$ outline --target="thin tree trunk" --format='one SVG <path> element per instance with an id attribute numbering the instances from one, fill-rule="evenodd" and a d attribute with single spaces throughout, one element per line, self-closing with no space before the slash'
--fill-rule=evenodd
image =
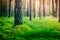
<path id="1" fill-rule="evenodd" d="M 53 17 L 54 15 L 54 1 L 52 0 L 52 7 Z"/>
<path id="2" fill-rule="evenodd" d="M 28 1 L 25 2 L 27 2 L 26 6 L 27 4 L 27 17 L 29 17 L 29 14 L 28 9 L 29 11 L 28 5 Z"/>
<path id="3" fill-rule="evenodd" d="M 0 1 L 0 14 L 1 12 L 1 0 Z"/>
<path id="4" fill-rule="evenodd" d="M 33 0 L 33 10 L 34 14 L 33 17 L 34 19 L 36 15 L 35 10 L 35 0 Z"/>
<path id="5" fill-rule="evenodd" d="M 60 21 L 60 0 L 59 1 L 59 23 Z"/>
<path id="6" fill-rule="evenodd" d="M 14 18 L 15 16 L 15 22 L 14 26 L 18 25 L 22 25 L 22 0 L 15 0 L 15 13 Z"/>
<path id="7" fill-rule="evenodd" d="M 3 8 L 1 8 L 2 4 L 1 6 L 2 2 L 2 0 L 0 0 L 0 18 L 2 15 L 1 9 Z"/>
<path id="8" fill-rule="evenodd" d="M 4 15 L 3 16 L 7 17 L 7 0 L 4 0 L 4 10 L 3 8 L 4 12 Z"/>
<path id="9" fill-rule="evenodd" d="M 10 18 L 11 10 L 11 0 L 9 0 L 9 13 L 8 17 Z"/>
<path id="10" fill-rule="evenodd" d="M 1 14 L 2 12 L 1 16 L 5 16 L 6 18 L 7 14 L 7 0 L 1 0 Z"/>
<path id="11" fill-rule="evenodd" d="M 50 15 L 50 3 L 51 5 L 50 0 L 49 1 L 49 17 Z"/>
<path id="12" fill-rule="evenodd" d="M 6 18 L 7 14 L 7 0 L 0 0 L 0 17 L 5 16 Z"/>
<path id="13" fill-rule="evenodd" d="M 6 8 L 5 14 L 7 18 L 7 0 L 6 0 L 5 4 L 6 3 L 5 7 L 6 5 L 5 10 Z"/>
<path id="14" fill-rule="evenodd" d="M 56 12 L 55 16 L 57 17 L 57 4 L 58 0 L 55 0 L 56 8 Z"/>
<path id="15" fill-rule="evenodd" d="M 43 15 L 45 18 L 45 1 L 43 0 Z"/>
<path id="16" fill-rule="evenodd" d="M 55 13 L 56 15 L 56 13 L 54 9 L 54 0 L 52 0 L 52 7 L 53 17 L 56 17 Z"/>
<path id="17" fill-rule="evenodd" d="M 29 9 L 30 7 L 30 22 L 32 20 L 32 16 L 31 9 L 31 0 L 30 0 L 29 4 L 30 3 Z"/>
<path id="18" fill-rule="evenodd" d="M 28 2 L 27 4 L 27 17 L 29 17 L 29 11 L 28 13 L 29 8 L 28 7 Z"/>
<path id="19" fill-rule="evenodd" d="M 39 0 L 39 17 L 41 21 L 41 0 Z"/>
<path id="20" fill-rule="evenodd" d="M 2 0 L 1 1 L 1 16 L 3 16 L 2 11 Z"/>

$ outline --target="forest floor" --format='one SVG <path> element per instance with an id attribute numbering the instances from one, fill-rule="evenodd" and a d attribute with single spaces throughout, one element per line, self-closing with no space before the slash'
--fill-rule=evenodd
<path id="1" fill-rule="evenodd" d="M 2 17 L 0 19 L 0 40 L 60 40 L 60 24 L 57 20 L 57 18 L 53 18 L 49 17 L 43 18 L 41 20 L 38 18 L 36 18 L 31 21 L 28 20 L 30 19 L 26 17 L 24 18 L 23 19 L 23 25 L 18 25 L 13 28 L 14 23 L 14 19 L 11 17 L 12 18 Z"/>

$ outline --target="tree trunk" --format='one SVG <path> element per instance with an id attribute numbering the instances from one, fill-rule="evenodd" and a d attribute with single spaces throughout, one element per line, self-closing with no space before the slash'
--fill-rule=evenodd
<path id="1" fill-rule="evenodd" d="M 7 17 L 7 0 L 4 0 L 4 10 L 3 8 L 4 12 L 4 15 L 3 16 Z"/>
<path id="2" fill-rule="evenodd" d="M 7 14 L 7 0 L 2 0 L 1 8 L 2 16 L 5 16 L 6 18 Z"/>
<path id="3" fill-rule="evenodd" d="M 45 1 L 43 0 L 43 15 L 45 18 Z"/>
<path id="4" fill-rule="evenodd" d="M 1 0 L 0 1 L 0 14 L 1 12 Z"/>
<path id="5" fill-rule="evenodd" d="M 55 16 L 57 17 L 57 6 L 58 0 L 55 0 L 56 7 L 55 10 L 56 8 L 56 12 Z"/>
<path id="6" fill-rule="evenodd" d="M 14 18 L 15 16 L 15 22 L 14 26 L 18 25 L 22 25 L 22 0 L 15 0 L 15 13 Z"/>
<path id="7" fill-rule="evenodd" d="M 51 3 L 50 2 L 52 1 L 49 0 L 49 17 L 50 15 L 50 5 Z"/>
<path id="8" fill-rule="evenodd" d="M 0 18 L 2 15 L 2 11 L 1 13 L 2 5 L 2 0 L 0 0 Z"/>
<path id="9" fill-rule="evenodd" d="M 59 23 L 60 21 L 60 0 L 59 1 Z"/>
<path id="10" fill-rule="evenodd" d="M 33 18 L 37 17 L 36 16 L 35 9 L 35 0 L 33 0 L 33 11 L 34 13 Z"/>
<path id="11" fill-rule="evenodd" d="M 39 0 L 39 17 L 41 20 L 41 0 Z"/>
<path id="12" fill-rule="evenodd" d="M 27 17 L 29 17 L 29 12 L 28 9 L 29 11 L 28 4 L 27 2 Z"/>
<path id="13" fill-rule="evenodd" d="M 11 10 L 11 0 L 9 0 L 9 13 L 8 17 L 10 18 Z"/>
<path id="14" fill-rule="evenodd" d="M 30 0 L 29 4 L 30 3 L 29 9 L 30 7 L 30 22 L 32 20 L 32 16 L 31 9 L 31 0 Z"/>
<path id="15" fill-rule="evenodd" d="M 54 9 L 54 0 L 52 0 L 52 9 L 53 17 L 56 17 L 56 11 Z"/>

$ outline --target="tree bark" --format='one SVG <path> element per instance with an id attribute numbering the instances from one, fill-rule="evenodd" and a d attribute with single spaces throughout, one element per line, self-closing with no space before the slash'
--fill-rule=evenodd
<path id="1" fill-rule="evenodd" d="M 59 23 L 60 21 L 60 0 L 59 1 Z"/>
<path id="2" fill-rule="evenodd" d="M 0 14 L 1 12 L 1 0 L 0 1 Z"/>
<path id="3" fill-rule="evenodd" d="M 3 16 L 7 17 L 7 0 L 4 0 L 4 10 L 3 8 L 4 12 L 4 15 Z"/>
<path id="4" fill-rule="evenodd" d="M 9 13 L 8 17 L 10 18 L 11 10 L 11 0 L 9 0 Z"/>
<path id="5" fill-rule="evenodd" d="M 14 26 L 18 25 L 22 25 L 22 0 L 15 0 L 15 13 L 14 18 L 15 16 L 15 22 Z"/>
<path id="6" fill-rule="evenodd" d="M 39 0 L 39 17 L 41 20 L 41 0 Z"/>
<path id="7" fill-rule="evenodd" d="M 2 6 L 2 0 L 0 0 L 0 18 L 2 15 L 1 9 L 3 8 L 1 8 Z"/>
<path id="8" fill-rule="evenodd" d="M 51 5 L 50 0 L 49 1 L 49 17 L 50 15 L 50 3 Z"/>
<path id="9" fill-rule="evenodd" d="M 54 0 L 52 0 L 52 9 L 53 17 L 56 17 L 56 11 L 54 9 Z"/>
<path id="10" fill-rule="evenodd" d="M 7 16 L 7 0 L 2 0 L 1 6 L 1 10 L 2 16 L 8 17 Z"/>
<path id="11" fill-rule="evenodd" d="M 29 13 L 28 2 L 27 5 L 27 17 L 29 17 Z"/>
<path id="12" fill-rule="evenodd" d="M 57 8 L 58 0 L 55 0 L 56 7 L 55 10 L 56 8 L 56 12 L 55 16 L 57 17 Z"/>
<path id="13" fill-rule="evenodd" d="M 31 0 L 30 0 L 29 5 L 30 3 L 29 9 L 30 7 L 30 22 L 32 20 L 32 16 L 31 9 Z"/>
<path id="14" fill-rule="evenodd" d="M 37 17 L 36 16 L 35 9 L 35 0 L 33 0 L 33 11 L 34 13 L 33 18 Z"/>
<path id="15" fill-rule="evenodd" d="M 43 15 L 45 18 L 45 1 L 43 0 Z"/>

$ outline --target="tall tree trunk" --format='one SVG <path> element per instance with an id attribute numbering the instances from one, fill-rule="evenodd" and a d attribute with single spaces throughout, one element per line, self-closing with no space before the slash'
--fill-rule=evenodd
<path id="1" fill-rule="evenodd" d="M 30 6 L 29 5 L 30 11 L 30 22 L 32 20 L 32 16 L 31 9 L 31 1 L 33 0 L 30 0 L 29 4 Z"/>
<path id="2" fill-rule="evenodd" d="M 45 18 L 45 0 L 43 0 L 43 15 Z"/>
<path id="3" fill-rule="evenodd" d="M 22 25 L 22 0 L 15 0 L 15 13 L 14 18 L 15 16 L 15 22 L 14 26 L 18 25 Z"/>
<path id="4" fill-rule="evenodd" d="M 2 0 L 0 0 L 0 18 L 2 15 L 1 9 L 3 8 L 1 8 L 2 6 Z"/>
<path id="5" fill-rule="evenodd" d="M 56 12 L 55 16 L 57 17 L 57 6 L 58 0 L 55 0 L 56 7 L 55 10 L 56 8 Z"/>
<path id="6" fill-rule="evenodd" d="M 29 11 L 28 4 L 27 2 L 27 17 L 29 17 L 29 12 L 28 9 Z"/>
<path id="7" fill-rule="evenodd" d="M 54 17 L 54 0 L 52 0 L 52 11 Z"/>
<path id="8" fill-rule="evenodd" d="M 4 10 L 3 8 L 4 12 L 4 15 L 2 15 L 6 17 L 7 15 L 7 0 L 4 0 Z"/>
<path id="9" fill-rule="evenodd" d="M 41 20 L 41 0 L 39 0 L 39 17 Z"/>
<path id="10" fill-rule="evenodd" d="M 33 10 L 34 14 L 33 17 L 34 19 L 36 15 L 35 10 L 35 1 L 37 0 L 33 0 Z"/>
<path id="11" fill-rule="evenodd" d="M 60 0 L 59 1 L 59 23 L 60 21 Z"/>
<path id="12" fill-rule="evenodd" d="M 7 14 L 7 0 L 2 0 L 1 8 L 2 16 L 5 16 L 6 18 Z"/>
<path id="13" fill-rule="evenodd" d="M 51 5 L 50 0 L 49 1 L 49 17 L 50 15 L 50 3 Z"/>
<path id="14" fill-rule="evenodd" d="M 5 9 L 6 9 L 5 13 L 7 18 L 7 0 L 6 0 L 5 4 L 6 3 L 5 7 L 6 5 Z"/>
<path id="15" fill-rule="evenodd" d="M 11 10 L 11 0 L 9 0 L 9 13 L 8 17 L 10 18 Z"/>
<path id="16" fill-rule="evenodd" d="M 53 17 L 56 17 L 56 13 L 54 9 L 54 0 L 52 0 L 52 9 Z"/>
<path id="17" fill-rule="evenodd" d="M 0 1 L 0 14 L 1 12 L 1 0 Z"/>

